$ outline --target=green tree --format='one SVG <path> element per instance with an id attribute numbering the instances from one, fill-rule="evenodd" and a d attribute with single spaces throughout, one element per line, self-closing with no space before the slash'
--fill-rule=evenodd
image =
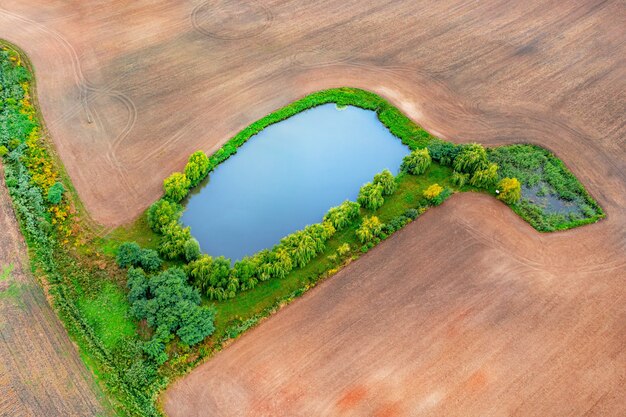
<path id="1" fill-rule="evenodd" d="M 147 221 L 149 226 L 154 232 L 162 234 L 164 228 L 173 222 L 177 222 L 181 215 L 183 209 L 181 205 L 177 203 L 164 199 L 160 199 L 152 204 L 147 211 Z"/>
<path id="2" fill-rule="evenodd" d="M 257 265 L 254 259 L 248 257 L 244 257 L 243 259 L 236 262 L 235 263 L 232 271 L 232 275 L 236 278 L 240 284 L 242 290 L 246 290 L 254 288 L 258 284 L 258 279 L 256 278 L 257 270 Z"/>
<path id="3" fill-rule="evenodd" d="M 184 247 L 184 254 L 186 262 L 191 262 L 199 257 L 201 253 L 199 242 L 195 238 L 191 238 L 185 242 Z"/>
<path id="4" fill-rule="evenodd" d="M 358 203 L 363 207 L 371 210 L 375 210 L 382 206 L 384 202 L 383 193 L 383 187 L 379 184 L 367 183 L 361 187 L 357 200 Z"/>
<path id="5" fill-rule="evenodd" d="M 141 252 L 141 248 L 138 243 L 134 242 L 123 242 L 119 247 L 117 253 L 116 260 L 118 265 L 122 268 L 126 268 L 134 265 L 138 262 Z"/>
<path id="6" fill-rule="evenodd" d="M 324 221 L 329 223 L 333 225 L 336 230 L 341 230 L 349 225 L 358 218 L 360 212 L 358 203 L 349 201 L 344 201 L 341 205 L 332 208 L 328 211 L 324 217 Z"/>
<path id="7" fill-rule="evenodd" d="M 159 250 L 162 255 L 168 259 L 174 259 L 185 256 L 185 243 L 191 239 L 190 227 L 183 228 L 177 223 L 171 223 L 163 229 L 163 235 L 161 239 Z"/>
<path id="8" fill-rule="evenodd" d="M 521 184 L 517 178 L 504 178 L 500 180 L 497 186 L 499 193 L 497 198 L 503 201 L 508 204 L 513 204 L 517 202 L 521 199 Z"/>
<path id="9" fill-rule="evenodd" d="M 386 169 L 381 172 L 375 175 L 373 181 L 374 184 L 378 184 L 382 186 L 382 195 L 387 196 L 393 194 L 396 190 L 398 186 L 395 178 L 389 170 Z"/>
<path id="10" fill-rule="evenodd" d="M 213 260 L 211 256 L 204 254 L 197 259 L 189 263 L 186 268 L 188 274 L 191 279 L 194 286 L 199 289 L 202 293 L 206 293 L 211 284 L 209 278 L 213 264 Z"/>
<path id="11" fill-rule="evenodd" d="M 475 186 L 480 187 L 488 187 L 492 185 L 496 182 L 498 175 L 498 165 L 494 163 L 489 163 L 486 168 L 476 170 L 470 179 L 470 183 Z"/>
<path id="12" fill-rule="evenodd" d="M 419 175 L 425 172 L 432 162 L 430 154 L 427 148 L 422 149 L 417 149 L 412 152 L 408 155 L 404 157 L 401 167 L 401 171 L 406 172 L 413 175 Z"/>
<path id="13" fill-rule="evenodd" d="M 168 359 L 164 351 L 166 342 L 171 340 L 173 333 L 179 336 L 182 342 L 187 345 L 192 345 L 198 343 L 214 331 L 214 321 L 215 313 L 213 309 L 200 306 L 200 296 L 197 290 L 187 284 L 187 278 L 182 268 L 174 267 L 153 276 L 148 280 L 142 272 L 131 269 L 127 281 L 129 288 L 129 301 L 131 305 L 131 311 L 138 320 L 146 319 L 147 324 L 155 330 L 154 337 L 146 344 L 144 351 L 161 363 Z"/>
<path id="14" fill-rule="evenodd" d="M 454 171 L 452 175 L 451 180 L 453 184 L 460 188 L 464 186 L 467 181 L 469 177 L 469 174 L 457 172 L 458 171 Z"/>
<path id="15" fill-rule="evenodd" d="M 57 181 L 48 189 L 47 199 L 49 203 L 54 204 L 58 204 L 61 202 L 63 195 L 65 191 L 65 188 L 62 183 L 61 183 Z"/>
<path id="16" fill-rule="evenodd" d="M 372 241 L 379 236 L 382 231 L 383 225 L 380 221 L 375 215 L 370 217 L 365 217 L 362 223 L 356 232 L 357 236 L 362 243 L 368 243 Z"/>
<path id="17" fill-rule="evenodd" d="M 461 150 L 455 158 L 453 162 L 453 167 L 455 171 L 471 174 L 478 170 L 486 169 L 488 164 L 486 149 L 482 145 L 475 143 L 466 145 L 463 145 Z"/>
<path id="18" fill-rule="evenodd" d="M 197 151 L 192 154 L 189 159 L 185 167 L 184 174 L 189 179 L 191 187 L 195 186 L 206 177 L 209 171 L 210 165 L 209 159 L 205 153 L 201 151 Z"/>
<path id="19" fill-rule="evenodd" d="M 187 194 L 190 186 L 190 182 L 188 178 L 183 173 L 175 172 L 165 179 L 163 183 L 164 190 L 166 198 L 174 202 L 178 202 L 184 198 Z"/>

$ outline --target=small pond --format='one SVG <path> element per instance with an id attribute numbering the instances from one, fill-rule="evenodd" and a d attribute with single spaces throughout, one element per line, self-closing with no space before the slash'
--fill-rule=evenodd
<path id="1" fill-rule="evenodd" d="M 202 251 L 213 256 L 224 256 L 234 261 L 279 243 L 281 238 L 309 224 L 320 222 L 327 210 L 347 199 L 355 201 L 361 185 L 372 180 L 374 175 L 386 168 L 396 175 L 403 157 L 410 152 L 378 119 L 375 112 L 350 106 L 339 109 L 335 104 L 327 104 L 306 111 L 268 127 L 253 137 L 232 156 L 209 175 L 209 180 L 195 189 L 186 200 L 182 221 L 185 226 L 191 226 L 192 235 L 199 241 Z"/>

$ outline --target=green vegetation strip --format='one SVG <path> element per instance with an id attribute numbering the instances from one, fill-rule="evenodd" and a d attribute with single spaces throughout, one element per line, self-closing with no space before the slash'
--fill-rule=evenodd
<path id="1" fill-rule="evenodd" d="M 81 355 L 105 388 L 119 415 L 157 416 L 156 397 L 172 378 L 180 376 L 214 353 L 228 341 L 335 272 L 423 213 L 430 206 L 441 204 L 453 191 L 478 191 L 495 194 L 540 231 L 558 230 L 596 221 L 605 215 L 577 180 L 555 156 L 537 146 L 519 145 L 486 150 L 477 144 L 459 146 L 436 139 L 379 96 L 361 89 L 341 88 L 317 92 L 280 109 L 245 128 L 210 157 L 199 151 L 193 154 L 183 172 L 173 174 L 164 181 L 165 195 L 132 225 L 121 227 L 104 238 L 94 238 L 87 216 L 61 164 L 46 138 L 34 101 L 32 71 L 23 54 L 7 43 L 0 53 L 0 154 L 6 167 L 5 177 L 22 230 L 28 244 L 33 271 L 47 283 L 58 313 L 81 350 Z M 356 106 L 376 112 L 381 122 L 413 152 L 403 161 L 403 173 L 394 178 L 389 172 L 380 173 L 360 190 L 358 203 L 347 202 L 329 211 L 322 222 L 286 237 L 277 246 L 237 263 L 233 269 L 227 260 L 202 255 L 188 228 L 184 228 L 177 222 L 183 208 L 178 203 L 218 165 L 237 152 L 237 148 L 263 129 L 309 108 L 328 103 Z M 554 212 L 555 201 L 566 209 L 566 214 Z M 114 257 L 122 268 L 130 267 L 128 274 L 114 265 Z"/>

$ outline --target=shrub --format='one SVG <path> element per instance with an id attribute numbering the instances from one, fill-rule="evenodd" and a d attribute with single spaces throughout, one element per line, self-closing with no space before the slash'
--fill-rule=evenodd
<path id="1" fill-rule="evenodd" d="M 351 248 L 349 244 L 348 243 L 344 243 L 337 248 L 337 254 L 341 256 L 343 256 L 350 252 Z"/>
<path id="2" fill-rule="evenodd" d="M 479 169 L 475 171 L 470 180 L 471 184 L 478 187 L 487 187 L 491 186 L 496 182 L 498 175 L 498 165 L 494 163 L 489 163 L 485 169 Z"/>
<path id="3" fill-rule="evenodd" d="M 464 186 L 469 178 L 469 174 L 465 173 L 461 173 L 456 171 L 454 171 L 452 175 L 451 180 L 453 184 L 460 188 Z"/>
<path id="4" fill-rule="evenodd" d="M 453 166 L 455 171 L 471 174 L 478 170 L 486 169 L 488 164 L 486 149 L 481 145 L 476 143 L 462 146 L 460 151 L 453 161 Z"/>
<path id="5" fill-rule="evenodd" d="M 371 242 L 381 234 L 383 225 L 380 221 L 375 215 L 370 217 L 365 217 L 362 223 L 356 232 L 357 236 L 362 243 L 367 243 Z"/>
<path id="6" fill-rule="evenodd" d="M 58 182 L 56 182 L 49 188 L 48 192 L 47 197 L 48 202 L 52 204 L 58 204 L 61 202 L 65 189 L 62 183 Z"/>
<path id="7" fill-rule="evenodd" d="M 141 247 L 135 242 L 123 242 L 118 249 L 116 260 L 118 265 L 122 268 L 127 268 L 127 267 L 135 265 L 138 261 L 141 251 Z"/>
<path id="8" fill-rule="evenodd" d="M 170 199 L 171 201 L 178 202 L 184 198 L 187 194 L 190 186 L 190 182 L 188 178 L 183 173 L 175 172 L 165 179 L 163 183 L 164 190 L 166 198 Z"/>
<path id="9" fill-rule="evenodd" d="M 404 217 L 405 216 L 411 220 L 413 220 L 417 218 L 419 214 L 419 212 L 418 210 L 414 208 L 409 208 L 411 209 L 407 209 L 404 213 Z"/>
<path id="10" fill-rule="evenodd" d="M 324 221 L 329 223 L 333 225 L 336 230 L 342 230 L 353 222 L 359 215 L 359 204 L 355 202 L 348 201 L 344 201 L 341 205 L 332 208 L 328 211 L 324 217 Z"/>
<path id="11" fill-rule="evenodd" d="M 440 192 L 438 196 L 431 200 L 431 204 L 434 206 L 437 206 L 444 202 L 452 193 L 452 190 L 448 188 L 444 188 L 442 192 Z"/>
<path id="12" fill-rule="evenodd" d="M 185 167 L 184 174 L 190 182 L 190 186 L 195 186 L 206 177 L 209 171 L 210 165 L 209 159 L 205 153 L 201 151 L 197 151 L 192 154 L 189 159 Z"/>
<path id="13" fill-rule="evenodd" d="M 515 178 L 504 178 L 498 182 L 497 187 L 499 191 L 497 198 L 503 201 L 508 204 L 513 204 L 520 200 L 521 196 L 521 185 L 519 181 Z"/>
<path id="14" fill-rule="evenodd" d="M 450 166 L 458 154 L 461 150 L 461 146 L 456 145 L 452 143 L 442 141 L 442 140 L 434 139 L 427 147 L 432 158 L 440 163 L 441 165 Z"/>
<path id="15" fill-rule="evenodd" d="M 123 242 L 118 249 L 116 260 L 119 266 L 123 268 L 131 267 L 139 267 L 148 272 L 153 272 L 157 270 L 161 267 L 162 262 L 157 253 L 157 252 L 151 249 L 143 249 L 135 242 Z"/>
<path id="16" fill-rule="evenodd" d="M 382 206 L 384 202 L 383 193 L 383 187 L 379 184 L 367 183 L 361 187 L 357 200 L 358 203 L 363 207 L 371 210 L 375 210 Z"/>
<path id="17" fill-rule="evenodd" d="M 187 284 L 187 277 L 181 268 L 173 267 L 149 278 L 142 271 L 134 269 L 129 270 L 127 283 L 129 287 L 129 300 L 131 304 L 131 313 L 139 320 L 146 319 L 148 325 L 156 330 L 151 340 L 145 345 L 144 350 L 160 364 L 167 360 L 167 355 L 164 351 L 166 342 L 171 339 L 172 333 L 176 333 L 184 344 L 192 346 L 214 332 L 214 323 L 215 310 L 208 308 L 200 307 L 200 296 L 197 290 Z"/>
<path id="18" fill-rule="evenodd" d="M 0 157 L 3 157 L 7 155 L 9 151 L 6 146 L 2 145 L 1 147 L 0 145 Z"/>
<path id="19" fill-rule="evenodd" d="M 246 290 L 254 288 L 258 284 L 258 279 L 256 278 L 257 270 L 257 266 L 255 260 L 248 257 L 246 257 L 241 260 L 235 262 L 232 272 L 232 274 L 238 281 L 242 290 Z"/>
<path id="20" fill-rule="evenodd" d="M 419 175 L 425 172 L 430 165 L 432 160 L 430 155 L 428 149 L 424 148 L 425 149 L 417 149 L 408 155 L 404 157 L 403 161 L 401 165 L 401 169 L 403 172 L 407 172 L 414 175 Z"/>
<path id="21" fill-rule="evenodd" d="M 431 185 L 423 192 L 423 196 L 430 201 L 432 201 L 439 196 L 443 189 L 440 185 L 435 183 Z"/>
<path id="22" fill-rule="evenodd" d="M 387 196 L 394 193 L 398 186 L 395 180 L 395 178 L 389 170 L 386 169 L 381 172 L 375 175 L 373 180 L 373 184 L 382 186 L 382 192 L 383 196 Z"/>
<path id="23" fill-rule="evenodd" d="M 178 222 L 183 210 L 182 206 L 177 203 L 164 199 L 160 199 L 150 206 L 147 212 L 147 221 L 150 228 L 155 232 L 161 234 L 163 233 L 163 229 L 171 223 Z"/>
<path id="24" fill-rule="evenodd" d="M 187 262 L 190 262 L 197 259 L 201 254 L 199 242 L 195 238 L 191 238 L 185 242 L 184 247 L 184 255 Z"/>
<path id="25" fill-rule="evenodd" d="M 187 241 L 191 239 L 190 227 L 183 228 L 178 223 L 171 223 L 163 229 L 163 236 L 160 243 L 159 252 L 168 259 L 174 259 L 185 256 L 185 245 Z"/>

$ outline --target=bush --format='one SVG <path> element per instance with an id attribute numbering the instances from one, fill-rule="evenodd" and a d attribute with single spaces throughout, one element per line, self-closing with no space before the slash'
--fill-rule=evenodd
<path id="1" fill-rule="evenodd" d="M 450 166 L 458 154 L 461 150 L 461 146 L 456 145 L 452 143 L 442 141 L 442 140 L 434 139 L 427 147 L 432 158 L 437 161 L 442 165 L 446 166 Z"/>
<path id="2" fill-rule="evenodd" d="M 258 284 L 258 279 L 256 278 L 257 270 L 257 265 L 254 259 L 246 257 L 241 260 L 236 262 L 235 263 L 232 271 L 232 275 L 238 280 L 241 290 L 246 290 L 254 288 Z"/>
<path id="3" fill-rule="evenodd" d="M 132 314 L 139 320 L 146 319 L 148 325 L 156 330 L 152 338 L 144 347 L 147 354 L 156 359 L 161 365 L 167 358 L 165 351 L 165 343 L 170 340 L 174 331 L 185 345 L 194 345 L 213 333 L 215 310 L 207 308 L 200 307 L 200 296 L 197 290 L 187 284 L 187 277 L 181 268 L 173 267 L 149 278 L 141 270 L 131 269 L 128 274 L 129 299 Z"/>
<path id="4" fill-rule="evenodd" d="M 469 178 L 469 174 L 465 173 L 459 173 L 461 172 L 454 171 L 451 178 L 452 183 L 456 186 L 460 188 L 464 186 Z"/>
<path id="5" fill-rule="evenodd" d="M 156 251 L 149 249 L 143 249 L 135 242 L 123 242 L 118 249 L 116 260 L 119 266 L 123 268 L 132 267 L 139 267 L 143 269 L 147 272 L 153 272 L 157 270 L 161 267 L 162 262 Z"/>
<path id="6" fill-rule="evenodd" d="M 519 181 L 515 178 L 504 178 L 500 180 L 497 186 L 499 193 L 497 198 L 503 201 L 508 204 L 513 204 L 519 201 L 521 197 L 521 185 Z"/>
<path id="7" fill-rule="evenodd" d="M 431 200 L 431 204 L 434 206 L 437 206 L 441 204 L 452 194 L 452 190 L 448 188 L 446 188 L 441 192 L 440 192 L 438 196 Z"/>
<path id="8" fill-rule="evenodd" d="M 367 183 L 361 187 L 357 200 L 361 207 L 366 208 L 371 210 L 375 210 L 382 206 L 384 202 L 383 193 L 383 187 L 379 184 Z"/>
<path id="9" fill-rule="evenodd" d="M 0 157 L 3 157 L 7 155 L 9 151 L 6 146 L 2 145 L 1 147 L 0 145 Z"/>
<path id="10" fill-rule="evenodd" d="M 453 161 L 453 167 L 455 171 L 471 174 L 478 170 L 486 169 L 488 164 L 486 149 L 481 145 L 476 143 L 462 146 L 460 151 Z"/>
<path id="11" fill-rule="evenodd" d="M 197 259 L 201 253 L 199 242 L 195 238 L 191 238 L 185 242 L 184 247 L 184 255 L 187 262 L 190 262 Z"/>
<path id="12" fill-rule="evenodd" d="M 373 180 L 373 184 L 382 186 L 382 192 L 383 196 L 387 196 L 394 193 L 398 186 L 395 180 L 395 178 L 389 170 L 386 169 L 381 172 L 375 175 Z"/>
<path id="13" fill-rule="evenodd" d="M 164 190 L 166 198 L 172 201 L 177 202 L 181 201 L 187 194 L 190 186 L 190 182 L 188 178 L 183 173 L 175 172 L 165 179 L 163 183 Z"/>
<path id="14" fill-rule="evenodd" d="M 423 196 L 430 201 L 432 201 L 439 196 L 443 189 L 439 184 L 432 184 L 423 192 Z"/>
<path id="15" fill-rule="evenodd" d="M 359 215 L 359 204 L 354 202 L 348 201 L 344 201 L 341 205 L 332 208 L 328 211 L 324 217 L 324 221 L 328 222 L 334 226 L 336 230 L 342 230 L 353 222 Z"/>
<path id="16" fill-rule="evenodd" d="M 419 211 L 418 210 L 414 208 L 409 208 L 411 209 L 407 209 L 404 213 L 404 217 L 405 216 L 411 220 L 412 220 L 416 219 L 419 215 Z"/>
<path id="17" fill-rule="evenodd" d="M 406 172 L 413 175 L 419 175 L 425 172 L 430 165 L 432 160 L 427 148 L 414 150 L 411 154 L 404 157 L 403 161 L 401 165 L 401 171 Z"/>
<path id="18" fill-rule="evenodd" d="M 155 232 L 161 234 L 163 233 L 163 229 L 171 223 L 177 222 L 181 215 L 183 209 L 180 204 L 164 199 L 160 199 L 150 206 L 147 212 L 147 221 L 150 228 Z"/>
<path id="19" fill-rule="evenodd" d="M 479 187 L 487 187 L 492 186 L 496 182 L 498 175 L 498 165 L 494 163 L 489 163 L 485 169 L 480 169 L 475 171 L 470 180 L 471 185 Z"/>
<path id="20" fill-rule="evenodd" d="M 48 192 L 47 197 L 48 202 L 52 204 L 58 204 L 61 202 L 65 189 L 62 183 L 58 182 L 56 182 L 49 188 Z"/>
<path id="21" fill-rule="evenodd" d="M 168 259 L 174 259 L 182 257 L 185 255 L 185 245 L 191 238 L 190 227 L 183 228 L 178 223 L 171 223 L 163 229 L 163 236 L 161 240 L 159 249 L 160 253 Z"/>
<path id="22" fill-rule="evenodd" d="M 189 159 L 185 167 L 184 174 L 189 181 L 191 187 L 195 186 L 207 176 L 209 172 L 210 164 L 209 159 L 205 153 L 201 151 L 197 151 L 192 154 Z"/>
<path id="23" fill-rule="evenodd" d="M 382 231 L 383 225 L 380 221 L 375 215 L 370 217 L 365 217 L 362 223 L 356 232 L 357 236 L 362 243 L 368 243 L 373 241 L 380 235 Z"/>
<path id="24" fill-rule="evenodd" d="M 337 254 L 341 256 L 343 256 L 349 253 L 351 249 L 350 245 L 348 243 L 344 243 L 337 248 Z"/>

